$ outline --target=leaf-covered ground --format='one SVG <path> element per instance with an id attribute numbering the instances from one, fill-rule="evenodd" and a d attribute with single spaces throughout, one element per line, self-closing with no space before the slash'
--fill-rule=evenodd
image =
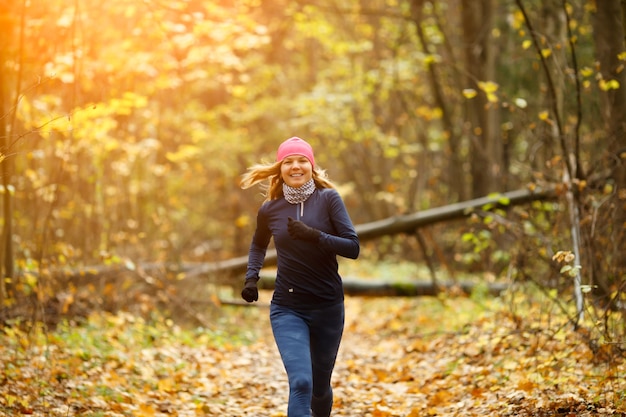
<path id="1" fill-rule="evenodd" d="M 483 416 L 589 416 L 626 415 L 626 370 L 618 358 L 607 355 L 609 345 L 601 345 L 593 353 L 583 335 L 570 331 L 556 314 L 528 307 L 523 317 L 489 301 L 478 303 L 467 298 L 417 299 L 374 299 L 348 298 L 346 329 L 334 376 L 335 407 L 333 415 L 350 417 Z M 130 315 L 96 315 L 80 327 L 64 325 L 51 332 L 23 331 L 7 328 L 1 337 L 0 416 L 178 416 L 273 417 L 286 416 L 287 381 L 270 333 L 266 307 L 254 308 L 235 308 L 231 317 L 215 323 L 215 329 L 184 330 L 169 321 L 146 322 Z"/>

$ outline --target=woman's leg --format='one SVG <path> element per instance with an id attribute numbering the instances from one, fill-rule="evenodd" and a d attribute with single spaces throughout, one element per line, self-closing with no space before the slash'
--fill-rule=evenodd
<path id="1" fill-rule="evenodd" d="M 343 303 L 323 310 L 316 310 L 312 313 L 310 326 L 311 332 L 311 358 L 313 373 L 313 386 L 311 406 L 314 417 L 329 417 L 332 409 L 333 395 L 331 384 L 331 379 L 344 328 L 345 313 Z"/>
<path id="2" fill-rule="evenodd" d="M 275 340 L 288 376 L 289 390 L 288 417 L 310 417 L 313 380 L 311 362 L 309 329 L 306 318 L 290 309 L 272 304 L 270 308 L 270 320 Z"/>

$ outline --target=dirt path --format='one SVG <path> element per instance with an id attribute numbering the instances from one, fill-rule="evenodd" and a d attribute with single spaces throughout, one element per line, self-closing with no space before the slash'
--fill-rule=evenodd
<path id="1" fill-rule="evenodd" d="M 364 318 L 361 314 L 357 300 L 347 300 L 346 329 L 340 350 L 333 380 L 335 403 L 332 416 L 342 417 L 391 416 L 408 416 L 412 407 L 425 399 L 423 394 L 411 392 L 411 386 L 416 384 L 409 375 L 403 375 L 408 381 L 397 380 L 393 382 L 394 365 L 406 354 L 402 345 L 393 340 L 386 340 L 375 332 L 363 332 L 360 328 L 358 321 Z M 225 384 L 213 396 L 206 410 L 211 415 L 221 415 L 227 417 L 285 417 L 286 413 L 288 386 L 283 366 L 269 330 L 269 320 L 263 319 L 256 324 L 265 328 L 262 338 L 255 344 L 232 352 L 232 358 L 223 357 L 224 361 L 232 365 L 224 376 Z M 234 385 L 227 381 L 237 381 Z"/>
<path id="2" fill-rule="evenodd" d="M 444 332 L 420 336 L 420 321 L 438 319 L 422 317 L 414 310 L 420 306 L 414 302 L 399 302 L 395 312 L 383 314 L 357 298 L 346 301 L 346 327 L 333 379 L 335 402 L 332 416 L 340 417 L 491 416 L 590 416 L 623 415 L 612 408 L 604 408 L 591 400 L 598 395 L 589 391 L 595 382 L 582 375 L 583 370 L 569 369 L 566 356 L 557 364 L 558 370 L 542 370 L 542 353 L 531 346 L 521 346 L 510 328 L 468 328 L 464 333 Z M 232 365 L 224 380 L 239 382 L 216 394 L 212 401 L 223 402 L 218 408 L 221 415 L 232 417 L 285 417 L 288 391 L 284 370 L 270 333 L 266 332 L 259 342 L 234 355 L 239 358 L 228 359 Z M 546 339 L 543 347 L 548 358 L 553 354 L 552 349 L 563 349 Z M 566 351 L 569 356 L 586 354 L 583 347 L 567 347 L 578 351 Z M 258 326 L 269 328 L 269 322 L 260 319 Z M 558 383 L 549 380 L 546 376 L 553 376 Z"/>

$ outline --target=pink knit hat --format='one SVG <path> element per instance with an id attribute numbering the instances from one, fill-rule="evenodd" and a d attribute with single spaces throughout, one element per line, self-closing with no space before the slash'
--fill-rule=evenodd
<path id="1" fill-rule="evenodd" d="M 302 139 L 298 137 L 293 137 L 283 142 L 278 148 L 276 160 L 281 161 L 285 158 L 289 156 L 296 155 L 302 155 L 306 157 L 310 162 L 312 166 L 315 166 L 314 154 L 311 145 Z"/>

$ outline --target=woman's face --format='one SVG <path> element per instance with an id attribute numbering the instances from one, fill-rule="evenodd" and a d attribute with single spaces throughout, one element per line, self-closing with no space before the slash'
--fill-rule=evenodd
<path id="1" fill-rule="evenodd" d="M 309 160 L 305 157 L 301 155 L 292 155 L 283 159 L 281 166 L 281 176 L 283 180 L 288 186 L 296 188 L 300 187 L 310 180 L 312 177 L 312 166 Z"/>

